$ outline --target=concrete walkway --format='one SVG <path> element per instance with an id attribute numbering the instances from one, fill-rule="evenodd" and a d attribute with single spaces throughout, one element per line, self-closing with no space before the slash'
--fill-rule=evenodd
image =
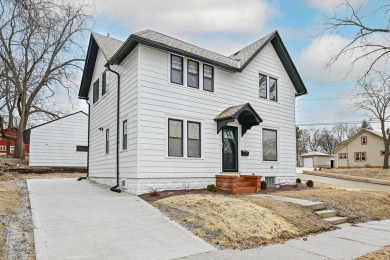
<path id="1" fill-rule="evenodd" d="M 272 245 L 253 249 L 243 250 L 223 250 L 200 254 L 184 258 L 185 259 L 207 259 L 211 260 L 222 259 L 227 260 L 232 259 L 297 259 L 301 260 L 310 259 L 352 259 L 365 254 L 382 248 L 390 244 L 390 220 L 374 221 L 356 225 L 343 224 L 340 229 L 315 235 L 308 236 L 307 241 L 300 239 L 296 239 L 290 240 L 283 244 Z"/>
<path id="2" fill-rule="evenodd" d="M 303 180 L 314 180 L 314 186 L 316 182 L 327 184 L 342 186 L 348 188 L 366 189 L 375 190 L 390 191 L 390 186 L 377 184 L 368 183 L 356 181 L 346 180 L 339 179 L 326 177 L 312 175 L 302 174 L 304 173 L 299 174 L 298 172 L 297 177 L 297 178 L 301 178 Z"/>
<path id="3" fill-rule="evenodd" d="M 34 232 L 37 260 L 49 259 L 168 259 L 182 257 L 216 250 L 215 248 L 180 226 L 171 221 L 150 205 L 137 197 L 124 193 L 119 194 L 111 192 L 106 188 L 83 181 L 79 182 L 74 179 L 51 179 L 43 180 L 35 179 L 27 181 L 30 197 L 34 226 Z"/>
<path id="4" fill-rule="evenodd" d="M 324 208 L 326 206 L 324 202 L 320 202 L 307 200 L 289 197 L 279 196 L 267 194 L 256 194 L 252 195 L 249 195 L 247 196 L 261 198 L 266 198 L 278 200 L 292 203 L 300 205 L 304 207 L 306 207 L 316 210 L 317 208 L 318 205 L 320 209 Z"/>

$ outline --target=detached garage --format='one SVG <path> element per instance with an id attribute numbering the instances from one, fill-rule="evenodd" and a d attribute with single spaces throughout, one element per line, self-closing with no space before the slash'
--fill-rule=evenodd
<path id="1" fill-rule="evenodd" d="M 334 160 L 332 156 L 331 155 L 316 151 L 312 151 L 301 155 L 299 157 L 300 166 L 302 167 L 309 168 L 333 168 L 334 166 Z"/>
<path id="2" fill-rule="evenodd" d="M 69 115 L 28 129 L 24 131 L 24 143 L 29 144 L 30 145 L 29 166 L 40 166 L 63 167 L 87 167 L 88 137 L 88 115 L 81 111 Z"/>

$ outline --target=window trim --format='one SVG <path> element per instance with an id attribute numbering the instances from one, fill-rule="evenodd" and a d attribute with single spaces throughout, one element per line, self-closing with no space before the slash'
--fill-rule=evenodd
<path id="1" fill-rule="evenodd" d="M 367 136 L 361 136 L 361 145 L 367 145 L 368 144 L 368 140 Z M 365 137 L 365 144 L 363 141 Z"/>
<path id="2" fill-rule="evenodd" d="M 199 122 L 188 120 L 187 121 L 187 154 L 187 158 L 202 158 L 202 134 L 201 136 L 202 131 L 201 130 L 202 124 Z M 198 140 L 199 142 L 199 156 L 189 156 L 189 152 L 188 151 L 189 147 L 188 142 L 189 144 L 189 140 Z M 189 129 L 188 125 L 191 123 L 194 124 L 198 124 L 199 126 L 199 139 L 190 139 L 189 136 Z"/>
<path id="3" fill-rule="evenodd" d="M 268 76 L 264 74 L 260 73 L 259 74 L 259 98 L 266 99 L 268 98 Z M 265 77 L 265 97 L 262 97 L 260 94 L 260 78 L 261 76 Z"/>
<path id="4" fill-rule="evenodd" d="M 124 151 L 128 149 L 128 120 L 126 119 L 122 121 L 122 150 Z M 125 132 L 125 125 L 126 127 L 126 135 Z M 125 146 L 126 143 L 126 148 Z"/>
<path id="5" fill-rule="evenodd" d="M 167 150 L 168 157 L 173 158 L 183 158 L 184 156 L 184 120 L 177 119 L 173 118 L 168 118 L 168 152 Z M 181 149 L 182 155 L 180 156 L 176 156 L 170 155 L 169 151 L 170 145 L 170 138 L 177 138 L 175 137 L 170 137 L 170 121 L 176 121 L 181 122 Z M 179 139 L 178 137 L 177 139 Z"/>
<path id="6" fill-rule="evenodd" d="M 213 66 L 203 63 L 203 90 L 206 91 L 210 92 L 214 92 L 214 77 L 215 79 L 214 70 L 214 66 Z M 211 79 L 207 77 L 205 77 L 204 72 L 205 70 L 205 66 L 211 67 L 212 73 L 212 90 L 208 90 L 204 88 L 205 86 L 204 81 L 205 83 L 205 78 Z"/>
<path id="7" fill-rule="evenodd" d="M 105 154 L 109 154 L 109 148 L 110 134 L 110 130 L 108 127 L 105 131 Z"/>
<path id="8" fill-rule="evenodd" d="M 191 59 L 187 59 L 187 77 L 186 82 L 187 80 L 187 86 L 195 89 L 199 89 L 200 82 L 199 77 L 200 79 L 200 69 L 199 62 Z M 189 83 L 189 79 L 188 81 L 189 75 L 196 75 L 198 80 L 198 82 L 197 86 L 190 86 Z M 199 73 L 195 74 L 191 73 L 189 71 L 189 66 L 190 62 L 193 62 L 197 64 L 197 72 Z M 183 80 L 184 82 L 184 77 Z"/>
<path id="9" fill-rule="evenodd" d="M 269 86 L 269 96 L 268 100 L 276 102 L 278 102 L 278 79 L 270 76 L 268 76 Z M 276 87 L 275 92 L 275 100 L 270 99 L 271 89 L 270 91 L 271 86 L 271 82 L 270 84 L 271 79 L 274 80 L 275 80 Z"/>
<path id="10" fill-rule="evenodd" d="M 262 148 L 262 161 L 265 162 L 278 162 L 279 160 L 279 153 L 278 155 L 279 149 L 278 150 L 279 141 L 279 133 L 278 129 L 266 128 L 267 127 L 263 128 L 262 129 L 262 134 L 261 138 Z M 264 160 L 264 130 L 269 131 L 271 131 L 276 132 L 276 160 Z"/>
<path id="11" fill-rule="evenodd" d="M 184 58 L 183 56 L 179 56 L 174 54 L 171 54 L 170 65 L 170 82 L 174 84 L 180 85 L 184 85 Z M 181 83 L 173 82 L 172 79 L 172 70 L 174 70 L 178 71 L 178 70 L 173 68 L 172 65 L 172 61 L 173 61 L 172 57 L 175 57 L 173 56 L 180 58 L 182 62 L 181 63 L 181 71 L 182 81 Z"/>
<path id="12" fill-rule="evenodd" d="M 99 82 L 99 78 L 94 82 L 93 87 L 93 104 L 97 103 L 99 100 L 100 89 Z M 97 92 L 96 101 L 95 99 L 95 84 L 97 87 Z"/>

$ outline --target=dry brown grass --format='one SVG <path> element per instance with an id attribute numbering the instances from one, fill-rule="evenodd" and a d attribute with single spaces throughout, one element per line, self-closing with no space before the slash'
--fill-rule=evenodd
<path id="1" fill-rule="evenodd" d="M 327 230 L 332 227 L 316 216 L 312 213 L 292 204 L 284 202 L 275 202 L 275 206 L 269 206 L 273 203 L 268 200 L 258 198 L 238 197 L 218 195 L 198 195 L 183 195 L 170 197 L 159 200 L 153 203 L 153 204 L 172 219 L 180 223 L 189 229 L 196 235 L 201 237 L 210 243 L 221 248 L 249 248 L 266 244 L 280 242 L 312 232 L 323 230 Z M 305 219 L 310 224 L 302 225 Z M 282 217 L 290 213 L 290 217 Z"/>
<path id="2" fill-rule="evenodd" d="M 15 211 L 19 208 L 20 198 L 20 192 L 17 187 L 11 184 L 10 182 L 0 181 L 0 217 L 2 217 L 10 213 Z M 0 259 L 6 259 L 6 254 L 4 244 L 2 237 L 3 232 L 2 225 L 0 225 Z"/>
<path id="3" fill-rule="evenodd" d="M 374 191 L 355 189 L 349 189 L 332 186 L 328 188 L 320 188 L 307 190 L 297 191 L 276 192 L 275 195 L 291 197 L 317 201 L 322 201 L 326 203 L 328 207 L 336 209 L 339 216 L 348 217 L 349 222 L 364 222 L 372 220 L 381 220 L 390 218 L 390 192 L 382 191 Z"/>
<path id="4" fill-rule="evenodd" d="M 388 180 L 390 181 L 390 169 L 374 168 L 350 168 L 346 169 L 330 169 L 322 170 L 323 172 L 334 173 L 338 174 L 354 176 L 361 177 L 371 178 L 375 179 Z"/>
<path id="5" fill-rule="evenodd" d="M 390 258 L 390 246 L 388 246 L 381 249 L 367 254 L 357 258 L 354 260 L 389 260 Z"/>
<path id="6" fill-rule="evenodd" d="M 82 177 L 87 175 L 84 173 L 55 173 L 35 174 L 31 173 L 27 174 L 21 173 L 17 173 L 1 172 L 0 170 L 0 181 L 4 181 L 16 179 L 45 179 L 66 178 L 77 178 Z"/>

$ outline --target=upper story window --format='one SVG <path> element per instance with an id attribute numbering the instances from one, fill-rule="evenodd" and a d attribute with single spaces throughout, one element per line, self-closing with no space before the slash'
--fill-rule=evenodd
<path id="1" fill-rule="evenodd" d="M 127 131 L 127 120 L 125 120 L 123 121 L 122 130 L 122 148 L 123 150 L 127 150 L 127 134 L 128 136 Z"/>
<path id="2" fill-rule="evenodd" d="M 102 75 L 102 96 L 106 94 L 105 93 L 107 92 L 107 73 L 105 70 Z"/>
<path id="3" fill-rule="evenodd" d="M 175 55 L 171 55 L 171 82 L 174 83 L 183 85 L 183 58 Z"/>
<path id="4" fill-rule="evenodd" d="M 366 145 L 367 143 L 367 136 L 362 136 L 361 139 L 361 145 Z"/>
<path id="5" fill-rule="evenodd" d="M 93 103 L 96 103 L 99 99 L 99 79 L 97 79 L 94 84 L 93 87 Z"/>
<path id="6" fill-rule="evenodd" d="M 264 98 L 266 99 L 267 97 L 267 76 L 260 74 L 259 75 L 259 97 Z"/>
<path id="7" fill-rule="evenodd" d="M 208 65 L 204 64 L 203 69 L 203 88 L 204 90 L 213 92 L 214 90 L 214 71 L 213 67 Z"/>
<path id="8" fill-rule="evenodd" d="M 277 101 L 277 79 L 261 74 L 259 74 L 259 97 L 261 98 L 268 99 L 272 101 Z"/>
<path id="9" fill-rule="evenodd" d="M 263 161 L 277 161 L 277 130 L 267 129 L 263 129 Z"/>
<path id="10" fill-rule="evenodd" d="M 188 70 L 187 77 L 187 84 L 189 87 L 198 88 L 199 88 L 199 63 L 195 61 L 191 60 L 188 60 L 187 63 Z"/>
<path id="11" fill-rule="evenodd" d="M 183 157 L 183 120 L 169 119 L 168 122 L 168 156 L 177 157 Z"/>

